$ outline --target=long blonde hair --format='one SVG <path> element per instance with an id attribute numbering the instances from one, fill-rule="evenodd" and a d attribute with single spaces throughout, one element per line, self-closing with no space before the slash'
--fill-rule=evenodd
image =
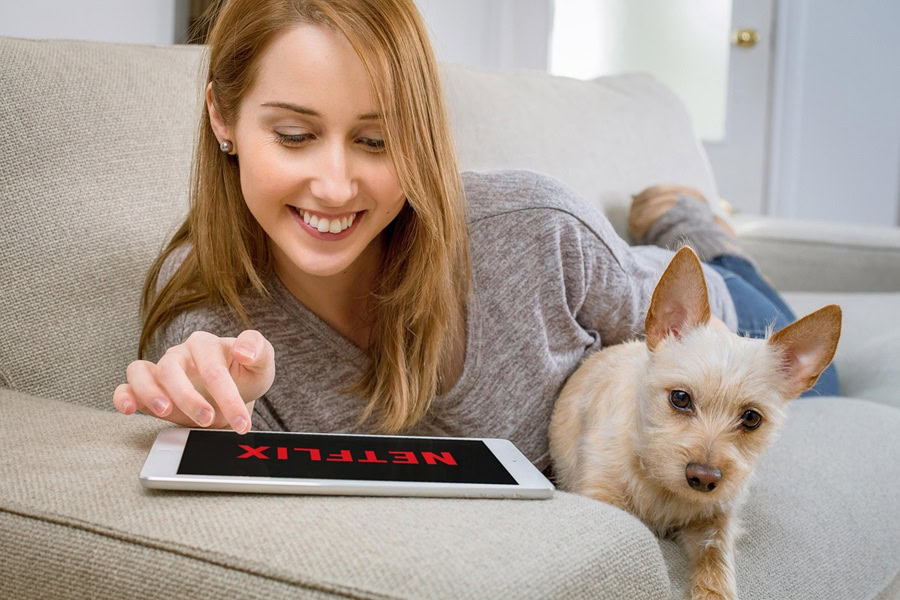
<path id="1" fill-rule="evenodd" d="M 367 69 L 383 119 L 386 146 L 407 202 L 399 214 L 384 231 L 386 249 L 376 290 L 372 294 L 373 333 L 367 352 L 370 360 L 360 380 L 341 392 L 361 395 L 365 402 L 357 427 L 376 412 L 376 431 L 391 433 L 405 432 L 423 418 L 440 388 L 440 366 L 450 358 L 452 330 L 472 289 L 464 194 L 436 61 L 422 20 L 412 0 L 229 0 L 221 7 L 210 31 L 207 83 L 212 82 L 216 107 L 226 123 L 233 126 L 244 94 L 252 86 L 262 54 L 277 34 L 301 23 L 324 25 L 346 36 Z M 151 267 L 144 285 L 141 302 L 142 329 L 138 358 L 142 358 L 155 332 L 183 311 L 212 303 L 228 307 L 246 329 L 254 328 L 239 296 L 249 285 L 259 294 L 271 297 L 263 282 L 275 270 L 268 237 L 247 208 L 242 195 L 236 157 L 221 152 L 204 105 L 193 162 L 189 214 Z M 156 295 L 157 278 L 167 256 L 187 243 L 193 245 L 178 269 Z"/>

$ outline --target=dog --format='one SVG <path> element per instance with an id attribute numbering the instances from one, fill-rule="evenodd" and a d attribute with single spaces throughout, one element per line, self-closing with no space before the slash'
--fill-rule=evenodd
<path id="1" fill-rule="evenodd" d="M 691 598 L 737 598 L 734 563 L 735 538 L 743 532 L 737 517 L 756 459 L 774 441 L 786 418 L 786 404 L 814 385 L 835 354 L 841 330 L 841 308 L 830 304 L 771 334 L 771 325 L 764 340 L 738 336 L 710 313 L 707 288 L 698 256 L 688 245 L 675 253 L 655 288 L 645 321 L 645 340 L 635 339 L 589 354 L 565 382 L 552 413 L 548 436 L 556 487 L 613 504 L 635 515 L 659 537 L 671 536 L 684 546 L 691 563 Z"/>

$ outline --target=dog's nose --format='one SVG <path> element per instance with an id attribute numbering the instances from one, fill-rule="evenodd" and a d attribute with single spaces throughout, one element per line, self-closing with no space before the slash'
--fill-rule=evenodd
<path id="1" fill-rule="evenodd" d="M 708 492 L 714 490 L 721 478 L 721 471 L 717 468 L 702 464 L 691 462 L 686 466 L 686 477 L 689 484 L 692 488 L 702 492 Z"/>

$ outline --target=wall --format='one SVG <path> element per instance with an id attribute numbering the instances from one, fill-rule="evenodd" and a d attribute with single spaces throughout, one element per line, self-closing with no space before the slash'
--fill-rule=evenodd
<path id="1" fill-rule="evenodd" d="M 548 50 L 552 20 L 553 0 L 415 0 L 429 31 L 433 47 L 440 61 L 489 68 L 525 68 L 546 71 L 548 67 Z"/>
<path id="2" fill-rule="evenodd" d="M 183 31 L 186 20 L 187 1 L 171 0 L 1 0 L 0 5 L 0 36 L 42 39 L 72 39 L 147 44 L 173 44 L 177 38 L 177 31 Z"/>
<path id="3" fill-rule="evenodd" d="M 776 43 L 776 54 L 769 198 L 772 215 L 880 225 L 900 225 L 900 39 L 895 31 L 900 20 L 900 3 L 895 0 L 869 0 L 852 4 L 839 0 L 792 0 L 780 3 L 778 16 L 779 34 Z"/>

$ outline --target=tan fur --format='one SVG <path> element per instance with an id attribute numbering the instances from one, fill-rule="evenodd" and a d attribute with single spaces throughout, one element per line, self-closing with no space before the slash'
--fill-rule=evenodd
<path id="1" fill-rule="evenodd" d="M 550 423 L 550 448 L 557 487 L 604 501 L 633 513 L 659 536 L 672 535 L 682 542 L 692 564 L 691 593 L 693 598 L 735 598 L 734 545 L 741 528 L 735 514 L 744 500 L 755 460 L 774 440 L 785 419 L 787 402 L 812 386 L 833 357 L 840 334 L 841 312 L 837 305 L 828 305 L 764 339 L 741 338 L 728 330 L 718 319 L 710 316 L 707 292 L 698 257 L 686 246 L 676 253 L 656 287 L 645 323 L 646 341 L 635 340 L 603 349 L 585 359 L 567 381 L 556 404 Z M 713 491 L 698 491 L 687 484 L 686 467 L 691 461 L 720 469 L 722 477 Z M 670 402 L 670 391 L 682 390 L 691 395 L 692 412 L 678 411 Z M 763 416 L 759 427 L 749 431 L 742 426 L 742 415 L 751 408 Z"/>

